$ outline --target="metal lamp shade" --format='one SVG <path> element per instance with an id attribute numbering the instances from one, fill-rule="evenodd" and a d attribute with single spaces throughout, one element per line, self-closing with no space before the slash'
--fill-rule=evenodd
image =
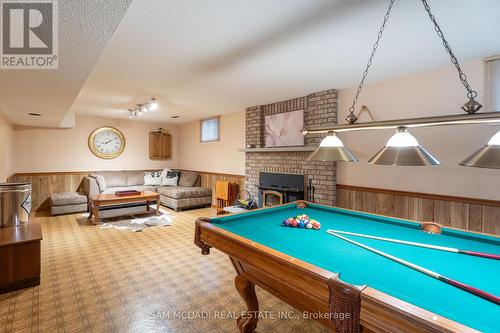
<path id="1" fill-rule="evenodd" d="M 357 162 L 358 160 L 350 151 L 350 150 L 345 147 L 320 147 L 312 153 L 308 159 L 308 161 L 336 161 L 353 162 Z"/>
<path id="2" fill-rule="evenodd" d="M 469 157 L 459 164 L 463 166 L 485 168 L 500 169 L 500 145 L 486 145 L 481 148 L 474 153 Z"/>
<path id="3" fill-rule="evenodd" d="M 440 165 L 440 162 L 421 146 L 399 147 L 391 147 L 385 146 L 371 158 L 368 162 L 375 165 L 405 166 L 427 166 Z"/>

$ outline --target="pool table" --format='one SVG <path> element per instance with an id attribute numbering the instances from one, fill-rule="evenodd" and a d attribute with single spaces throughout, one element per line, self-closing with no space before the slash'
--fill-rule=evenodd
<path id="1" fill-rule="evenodd" d="M 211 246 L 228 255 L 236 271 L 235 286 L 248 307 L 236 321 L 240 332 L 253 332 L 257 327 L 259 305 L 255 292 L 255 284 L 308 315 L 333 331 L 342 332 L 492 332 L 500 330 L 500 306 L 492 302 L 452 286 L 327 233 L 327 228 L 457 248 L 500 254 L 500 237 L 444 227 L 437 233 L 423 232 L 422 226 L 437 227 L 412 221 L 298 201 L 293 203 L 215 218 L 198 218 L 195 227 L 195 244 L 200 247 L 203 254 L 209 254 Z M 432 270 L 495 295 L 500 295 L 500 261 L 354 236 L 345 236 L 351 239 Z M 282 225 L 283 219 L 304 213 L 321 223 L 321 230 L 292 228 Z"/>

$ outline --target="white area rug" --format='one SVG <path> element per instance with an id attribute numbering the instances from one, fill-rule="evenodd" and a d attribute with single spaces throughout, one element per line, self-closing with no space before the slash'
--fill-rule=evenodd
<path id="1" fill-rule="evenodd" d="M 172 214 L 168 213 L 161 212 L 160 216 L 152 215 L 148 216 L 143 214 L 141 215 L 131 215 L 104 219 L 104 222 L 100 222 L 98 226 L 101 228 L 113 228 L 121 230 L 127 230 L 133 232 L 140 232 L 146 229 L 153 227 L 163 227 L 172 225 L 172 223 L 174 218 Z M 87 218 L 89 214 L 87 213 L 81 216 Z"/>

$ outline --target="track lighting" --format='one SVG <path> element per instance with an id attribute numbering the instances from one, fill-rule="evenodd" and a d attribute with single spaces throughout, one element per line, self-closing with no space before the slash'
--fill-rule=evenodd
<path id="1" fill-rule="evenodd" d="M 141 116 L 141 115 L 150 111 L 153 111 L 157 109 L 159 105 L 155 98 L 151 98 L 149 101 L 142 104 L 137 104 L 135 108 L 127 110 L 129 111 L 129 119 L 133 118 L 137 116 Z"/>
<path id="2" fill-rule="evenodd" d="M 158 104 L 158 103 L 155 98 L 151 98 L 150 105 L 150 110 L 154 111 L 155 110 L 157 109 L 159 105 Z"/>

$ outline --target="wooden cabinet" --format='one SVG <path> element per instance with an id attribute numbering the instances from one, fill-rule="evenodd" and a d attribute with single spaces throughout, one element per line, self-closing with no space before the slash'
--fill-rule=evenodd
<path id="1" fill-rule="evenodd" d="M 153 160 L 166 160 L 171 158 L 171 135 L 167 133 L 157 132 L 150 132 L 149 137 L 149 158 Z"/>
<path id="2" fill-rule="evenodd" d="M 19 226 L 0 228 L 0 293 L 9 292 L 23 288 L 35 286 L 40 284 L 41 261 L 40 248 L 40 242 L 42 238 L 41 226 L 37 223 L 33 222 L 31 223 L 24 223 Z"/>

